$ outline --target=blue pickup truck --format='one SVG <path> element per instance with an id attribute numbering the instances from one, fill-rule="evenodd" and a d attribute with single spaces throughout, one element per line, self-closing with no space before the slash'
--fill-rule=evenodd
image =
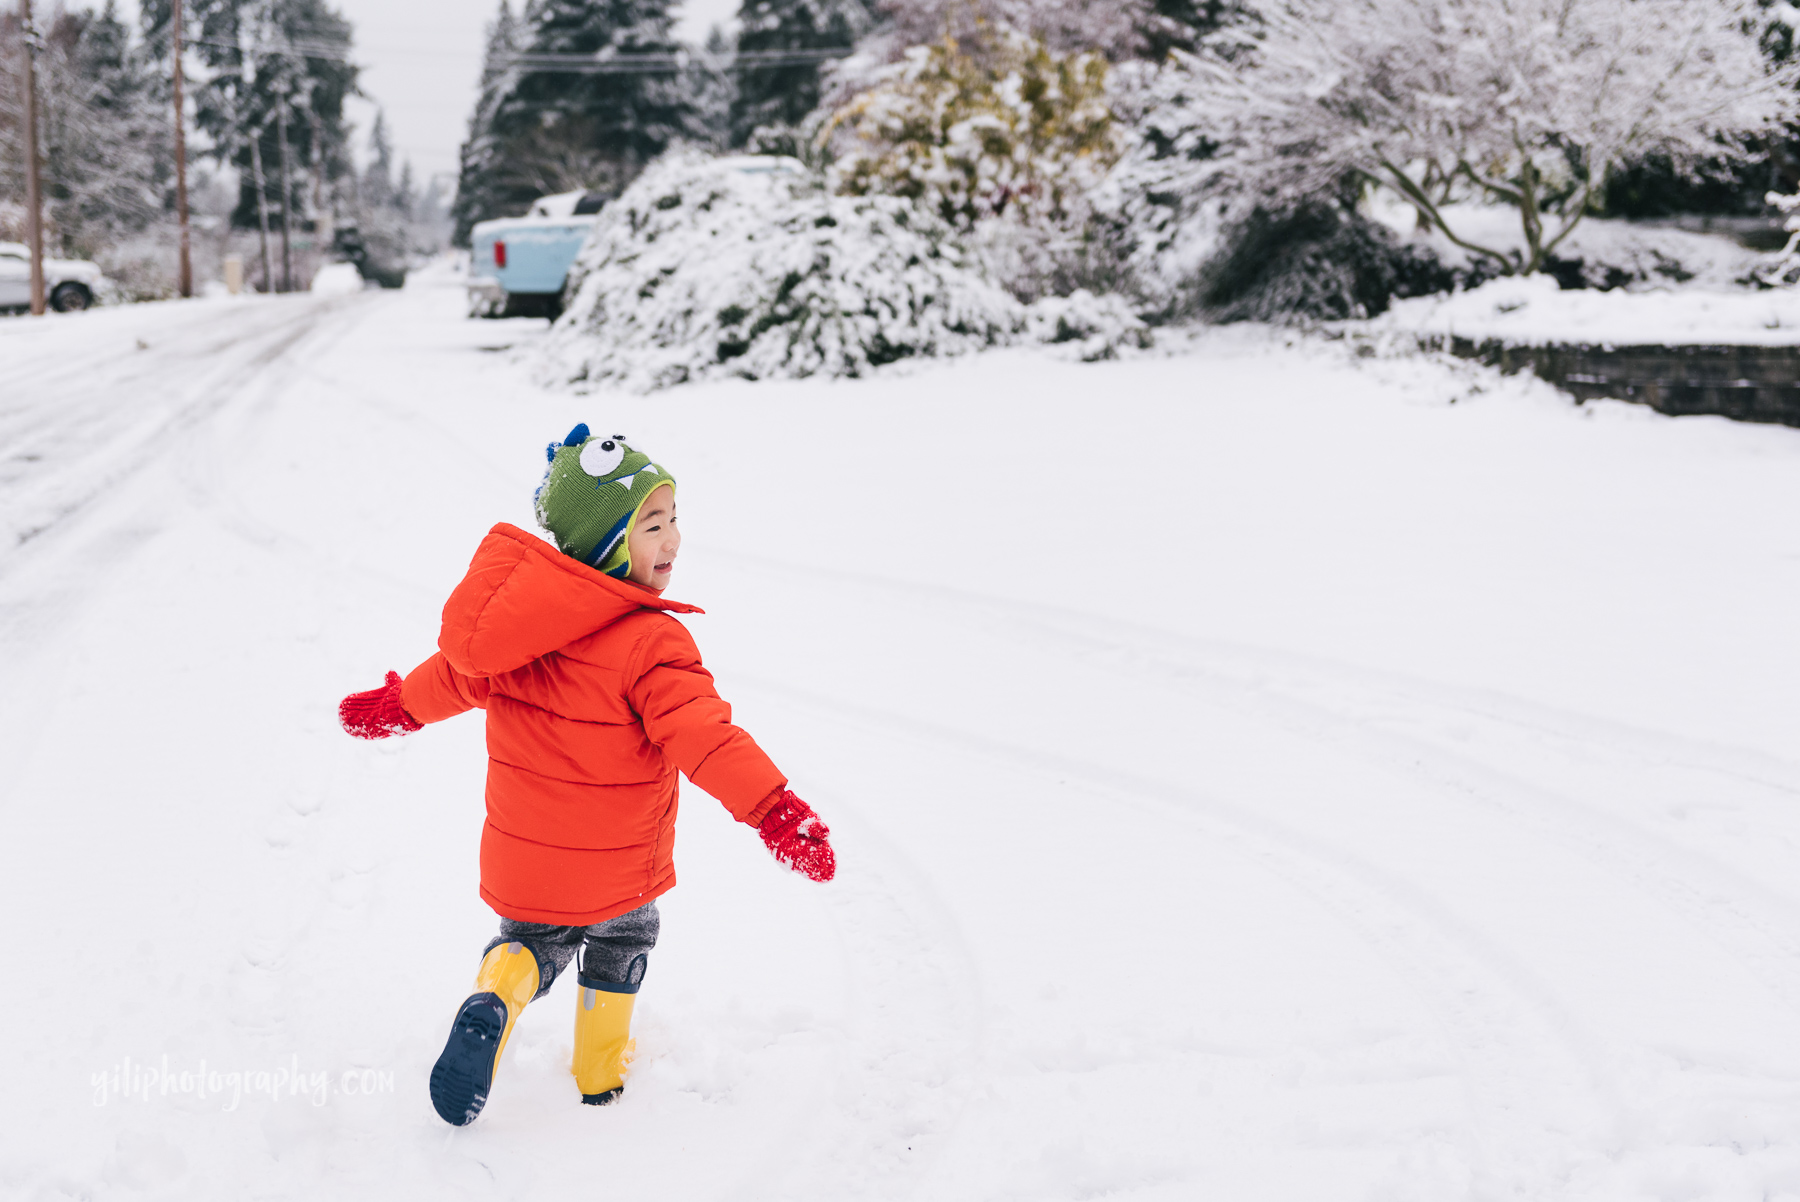
<path id="1" fill-rule="evenodd" d="M 545 196 L 534 202 L 526 216 L 485 221 L 472 226 L 468 283 L 469 311 L 472 317 L 560 316 L 567 275 L 610 195 L 592 191 L 577 191 Z M 780 156 L 734 155 L 714 160 L 718 168 L 748 175 L 803 175 L 807 169 L 796 159 Z"/>
<path id="2" fill-rule="evenodd" d="M 506 317 L 539 316 L 553 319 L 561 313 L 563 291 L 568 272 L 609 196 L 603 193 L 578 191 L 541 197 L 524 217 L 488 220 L 472 226 L 468 285 L 469 311 L 471 317 Z"/>

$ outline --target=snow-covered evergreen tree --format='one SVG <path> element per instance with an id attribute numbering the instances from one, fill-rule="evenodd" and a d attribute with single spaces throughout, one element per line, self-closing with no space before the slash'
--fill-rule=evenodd
<path id="1" fill-rule="evenodd" d="M 386 128 L 385 113 L 378 107 L 369 138 L 369 161 L 362 173 L 359 183 L 359 198 L 364 206 L 371 209 L 392 208 L 395 197 L 392 147 Z"/>
<path id="2" fill-rule="evenodd" d="M 164 211 L 162 185 L 173 177 L 169 157 L 171 121 L 163 86 L 110 0 L 99 13 L 74 16 L 80 31 L 44 94 L 46 159 L 50 208 L 71 252 L 91 254 L 145 228 Z"/>
<path id="3" fill-rule="evenodd" d="M 467 137 L 461 147 L 457 191 L 451 210 L 453 244 L 466 247 L 472 225 L 488 218 L 520 214 L 538 193 L 527 185 L 508 184 L 503 159 L 503 148 L 495 127 L 495 116 L 503 99 L 517 81 L 511 59 L 518 49 L 520 30 L 509 0 L 500 0 L 499 12 L 487 28 L 487 38 L 476 103 L 470 117 Z"/>
<path id="4" fill-rule="evenodd" d="M 210 137 L 212 155 L 237 170 L 240 196 L 231 221 L 237 228 L 259 228 L 258 166 L 262 180 L 262 200 L 275 214 L 292 213 L 294 226 L 348 200 L 345 191 L 354 186 L 355 170 L 349 151 L 350 130 L 343 113 L 344 101 L 356 91 L 357 68 L 350 61 L 352 25 L 323 0 L 187 0 L 187 38 L 209 71 L 193 88 L 196 124 Z M 145 0 L 142 6 L 148 30 L 165 48 L 171 0 Z M 284 197 L 280 181 L 285 121 L 289 189 Z"/>
<path id="5" fill-rule="evenodd" d="M 142 44 L 137 42 L 110 0 L 98 13 L 55 10 L 40 25 L 44 37 L 37 58 L 40 148 L 49 246 L 56 253 L 92 257 L 143 231 L 166 215 L 164 188 L 172 174 L 169 151 L 171 119 L 166 90 Z M 0 204 L 17 205 L 22 219 L 24 198 L 22 97 L 17 90 L 17 73 L 7 69 L 0 76 Z M 16 19 L 0 26 L 0 54 L 13 63 L 22 51 Z"/>
<path id="6" fill-rule="evenodd" d="M 839 157 L 832 170 L 840 189 L 851 194 L 889 194 L 915 200 L 963 232 L 992 275 L 1027 301 L 1092 283 L 1085 261 L 1089 194 L 1118 154 L 1119 140 L 1107 98 L 1108 63 L 1099 53 L 1053 54 L 1043 43 L 1014 31 L 999 31 L 979 53 L 967 53 L 953 38 L 914 48 L 836 114 L 827 128 Z"/>
<path id="7" fill-rule="evenodd" d="M 1536 271 L 1599 197 L 1612 171 L 1628 157 L 1654 153 L 1681 167 L 1739 151 L 1747 139 L 1795 114 L 1800 68 L 1766 61 L 1756 42 L 1760 10 L 1756 0 L 1282 0 L 1264 7 L 1240 54 L 1180 57 L 1176 69 L 1191 72 L 1209 120 L 1228 152 L 1220 162 L 1240 194 L 1286 204 L 1331 193 L 1347 175 L 1393 190 L 1430 226 L 1503 271 Z M 1522 249 L 1479 243 L 1461 234 L 1445 205 L 1462 199 L 1513 206 L 1519 213 Z"/>
<path id="8" fill-rule="evenodd" d="M 398 182 L 394 175 L 394 157 L 384 114 L 379 108 L 369 136 L 368 161 L 359 178 L 355 200 L 348 210 L 357 231 L 358 256 L 372 264 L 371 274 L 378 278 L 384 273 L 390 274 L 400 271 L 418 243 L 413 226 L 413 188 L 410 162 L 402 165 Z"/>
<path id="9" fill-rule="evenodd" d="M 1008 31 L 979 59 L 951 39 L 915 48 L 831 119 L 843 152 L 836 170 L 842 189 L 855 194 L 886 193 L 920 200 L 944 219 L 966 228 L 985 219 L 1013 216 L 1029 221 L 1062 221 L 1078 208 L 1082 193 L 1110 163 L 1116 151 L 1115 132 L 1106 96 L 1107 63 L 1098 54 L 1055 55 L 1034 38 Z"/>
<path id="10" fill-rule="evenodd" d="M 730 117 L 731 145 L 742 146 L 759 127 L 797 127 L 819 105 L 821 61 L 804 61 L 808 57 L 836 51 L 847 52 L 873 25 L 875 15 L 868 0 L 744 0 L 739 10 L 735 90 Z M 779 61 L 781 55 L 792 55 L 801 61 Z"/>
<path id="11" fill-rule="evenodd" d="M 619 189 L 674 141 L 703 134 L 692 99 L 680 75 L 664 67 L 600 71 L 532 70 L 530 60 L 505 75 L 490 127 L 497 144 L 495 168 L 500 190 L 510 196 L 535 188 L 533 195 L 583 188 Z M 674 55 L 679 48 L 673 32 L 673 0 L 533 0 L 525 13 L 519 51 L 525 55 L 581 55 L 604 61 Z"/>

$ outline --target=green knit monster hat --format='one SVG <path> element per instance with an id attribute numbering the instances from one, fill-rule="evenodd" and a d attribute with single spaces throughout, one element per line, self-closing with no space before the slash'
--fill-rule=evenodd
<path id="1" fill-rule="evenodd" d="M 627 445 L 624 435 L 593 437 L 586 424 L 578 424 L 564 440 L 547 446 L 548 470 L 535 496 L 535 512 L 540 525 L 551 534 L 560 551 L 613 577 L 625 579 L 631 570 L 628 535 L 640 508 L 657 486 L 675 486 L 674 478 L 647 456 Z"/>

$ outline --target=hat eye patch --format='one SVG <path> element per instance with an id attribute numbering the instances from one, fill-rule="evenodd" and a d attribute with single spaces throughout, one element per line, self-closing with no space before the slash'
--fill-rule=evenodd
<path id="1" fill-rule="evenodd" d="M 614 438 L 602 439 L 590 439 L 580 452 L 579 460 L 582 470 L 587 474 L 597 478 L 605 476 L 620 467 L 627 449 L 623 441 Z"/>

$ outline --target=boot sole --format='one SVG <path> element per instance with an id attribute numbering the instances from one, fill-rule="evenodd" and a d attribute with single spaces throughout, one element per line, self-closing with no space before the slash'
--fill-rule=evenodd
<path id="1" fill-rule="evenodd" d="M 590 1105 L 607 1105 L 619 1099 L 624 1091 L 622 1085 L 613 1089 L 594 1094 L 582 1094 L 582 1103 Z"/>
<path id="2" fill-rule="evenodd" d="M 473 1121 L 483 1109 L 492 1084 L 496 1058 L 507 1017 L 505 1005 L 495 993 L 482 993 L 469 997 L 458 1012 L 448 1040 L 431 1073 L 429 1083 L 431 1099 L 436 1112 L 446 1122 L 460 1127 Z"/>

